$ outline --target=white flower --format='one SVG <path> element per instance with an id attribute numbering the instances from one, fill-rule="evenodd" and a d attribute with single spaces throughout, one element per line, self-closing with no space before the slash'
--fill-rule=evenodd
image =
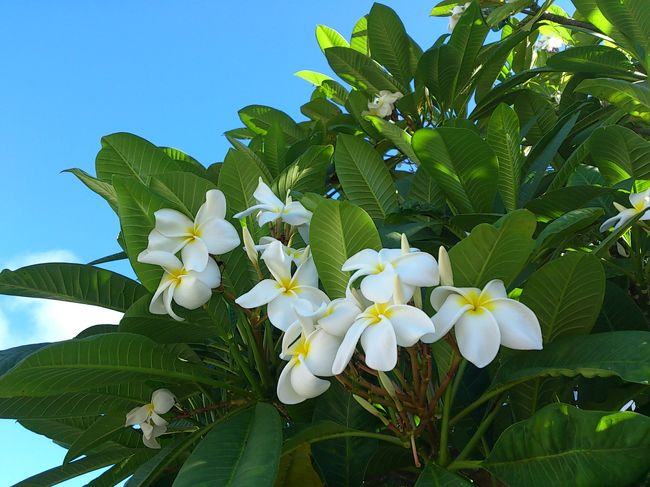
<path id="1" fill-rule="evenodd" d="M 385 303 L 393 298 L 395 275 L 399 276 L 405 301 L 411 300 L 416 287 L 430 287 L 439 283 L 439 276 L 438 265 L 434 257 L 427 253 L 408 247 L 408 241 L 406 249 L 383 249 L 378 252 L 371 249 L 362 250 L 348 259 L 342 266 L 342 271 L 355 271 L 349 281 L 348 287 L 357 279 L 363 276 L 360 287 L 362 294 L 372 302 Z"/>
<path id="2" fill-rule="evenodd" d="M 341 338 L 328 333 L 321 327 L 314 326 L 313 319 L 305 317 L 311 307 L 306 301 L 296 304 L 296 311 L 301 317 L 288 328 L 283 338 L 281 358 L 290 362 L 284 368 L 279 378 L 277 388 L 277 394 L 280 401 L 285 404 L 295 404 L 324 393 L 330 386 L 330 382 L 319 378 L 317 376 L 325 377 L 332 376 L 332 366 L 341 342 Z"/>
<path id="3" fill-rule="evenodd" d="M 542 335 L 539 321 L 533 312 L 522 303 L 508 298 L 504 283 L 500 280 L 492 280 L 481 290 L 477 288 L 458 288 L 451 286 L 441 286 L 433 290 L 430 303 L 437 312 L 432 319 L 435 328 L 434 341 L 440 339 L 455 325 L 455 334 L 460 354 L 479 368 L 486 367 L 496 356 L 501 344 L 512 349 L 525 350 L 542 350 Z"/>
<path id="4" fill-rule="evenodd" d="M 540 51 L 546 51 L 550 53 L 556 53 L 563 49 L 565 46 L 563 39 L 557 36 L 547 36 L 541 35 L 538 39 L 533 46 L 535 50 Z"/>
<path id="5" fill-rule="evenodd" d="M 335 336 L 342 337 L 346 334 L 350 327 L 361 313 L 361 310 L 355 300 L 347 298 L 339 298 L 329 302 L 324 302 L 316 309 L 306 310 L 297 306 L 295 310 L 296 314 L 301 322 L 308 320 L 315 326 L 321 328 L 328 333 Z"/>
<path id="6" fill-rule="evenodd" d="M 293 307 L 301 300 L 305 300 L 316 306 L 329 301 L 325 293 L 318 289 L 318 277 L 313 258 L 309 257 L 298 267 L 292 276 L 291 271 L 291 260 L 283 251 L 281 242 L 275 241 L 268 246 L 261 256 L 274 279 L 265 279 L 258 283 L 247 293 L 237 298 L 235 302 L 244 308 L 255 308 L 268 303 L 267 311 L 270 322 L 284 332 L 297 318 Z"/>
<path id="7" fill-rule="evenodd" d="M 234 218 L 243 218 L 258 210 L 257 217 L 259 226 L 263 226 L 268 223 L 279 219 L 288 224 L 296 227 L 307 243 L 308 227 L 312 214 L 299 202 L 293 202 L 288 190 L 284 204 L 260 178 L 258 185 L 253 195 L 258 204 L 251 207 L 235 215 Z"/>
<path id="8" fill-rule="evenodd" d="M 206 194 L 206 201 L 198 210 L 195 221 L 191 220 L 184 214 L 172 209 L 160 209 L 154 213 L 156 223 L 154 228 L 149 235 L 147 251 L 164 251 L 175 255 L 179 250 L 186 270 L 203 271 L 208 264 L 209 254 L 220 255 L 229 252 L 238 246 L 240 242 L 237 232 L 233 225 L 225 220 L 226 208 L 226 202 L 223 193 L 218 190 L 209 190 Z"/>
<path id="9" fill-rule="evenodd" d="M 368 102 L 368 111 L 363 113 L 365 115 L 374 115 L 383 118 L 390 116 L 393 112 L 395 102 L 404 96 L 401 92 L 396 92 L 394 93 L 387 90 L 381 90 L 378 95 L 374 97 L 372 101 Z"/>
<path id="10" fill-rule="evenodd" d="M 159 415 L 169 412 L 174 405 L 176 400 L 174 395 L 168 389 L 159 389 L 153 392 L 151 402 L 148 404 L 132 409 L 126 416 L 126 421 L 125 426 L 139 425 L 143 433 L 143 441 L 146 446 L 150 448 L 160 448 L 160 444 L 155 439 L 166 432 L 168 422 Z"/>
<path id="11" fill-rule="evenodd" d="M 282 250 L 293 263 L 298 266 L 307 260 L 310 255 L 308 248 L 299 249 L 295 249 L 287 246 L 280 242 L 282 246 Z M 269 236 L 265 236 L 261 237 L 259 245 L 256 245 L 255 248 L 258 252 L 262 252 L 268 248 L 271 243 L 278 241 L 278 240 Z"/>
<path id="12" fill-rule="evenodd" d="M 412 346 L 420 340 L 430 343 L 433 339 L 434 325 L 427 315 L 421 310 L 412 306 L 401 304 L 375 303 L 360 314 L 347 332 L 337 353 L 332 369 L 333 375 L 341 374 L 351 359 L 359 340 L 365 354 L 365 362 L 368 367 L 380 371 L 390 371 L 397 365 L 397 346 L 408 347 Z"/>
<path id="13" fill-rule="evenodd" d="M 184 321 L 181 317 L 175 314 L 172 308 L 172 300 L 182 307 L 192 310 L 201 306 L 210 300 L 213 288 L 219 287 L 221 280 L 221 275 L 217 263 L 210 257 L 205 268 L 202 272 L 188 270 L 178 258 L 170 253 L 162 251 L 144 251 L 138 257 L 139 262 L 158 265 L 164 269 L 164 274 L 150 304 L 149 311 L 154 314 L 168 314 L 177 321 Z"/>
<path id="14" fill-rule="evenodd" d="M 633 208 L 627 208 L 615 202 L 613 204 L 619 212 L 617 215 L 606 220 L 600 227 L 601 232 L 605 231 L 614 225 L 614 230 L 617 230 L 625 225 L 639 214 L 644 213 L 639 220 L 650 220 L 650 191 L 650 187 L 641 193 L 631 193 L 629 196 L 629 200 Z"/>
<path id="15" fill-rule="evenodd" d="M 449 32 L 453 32 L 454 29 L 460 19 L 462 15 L 470 5 L 472 2 L 468 2 L 463 5 L 456 5 L 451 11 L 451 15 L 448 24 L 448 28 Z"/>

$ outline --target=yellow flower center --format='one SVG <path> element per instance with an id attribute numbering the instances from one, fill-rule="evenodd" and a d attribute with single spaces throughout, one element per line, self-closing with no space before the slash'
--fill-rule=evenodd
<path id="1" fill-rule="evenodd" d="M 155 407 L 153 403 L 150 403 L 145 406 L 148 416 L 151 416 L 155 411 Z"/>
<path id="2" fill-rule="evenodd" d="M 458 295 L 457 297 L 459 305 L 464 306 L 468 304 L 473 307 L 468 311 L 472 313 L 481 314 L 485 310 L 490 311 L 494 310 L 494 304 L 490 302 L 493 298 L 492 296 L 487 293 L 482 293 L 472 290 L 466 293 L 466 296 Z"/>
<path id="3" fill-rule="evenodd" d="M 366 317 L 371 319 L 371 325 L 377 324 L 384 318 L 390 319 L 391 315 L 390 305 L 387 303 L 377 303 L 370 308 L 365 312 Z"/>
<path id="4" fill-rule="evenodd" d="M 299 365 L 299 356 L 307 357 L 310 348 L 310 344 L 303 335 L 301 336 L 295 346 L 292 352 L 291 352 L 293 356 L 291 360 L 294 365 Z"/>
<path id="5" fill-rule="evenodd" d="M 379 262 L 375 267 L 375 273 L 380 273 L 384 271 L 386 266 L 385 267 L 385 263 L 381 262 Z"/>
<path id="6" fill-rule="evenodd" d="M 170 276 L 171 280 L 173 280 L 176 285 L 180 285 L 183 276 L 187 275 L 187 271 L 183 268 L 179 268 L 181 269 L 173 269 L 169 271 Z"/>
<path id="7" fill-rule="evenodd" d="M 189 236 L 189 239 L 193 240 L 201 237 L 203 232 L 202 231 L 197 225 L 195 225 L 187 229 L 187 232 Z"/>
<path id="8" fill-rule="evenodd" d="M 635 209 L 637 213 L 639 213 L 643 211 L 647 208 L 650 203 L 650 198 L 643 198 L 634 205 L 634 209 Z"/>
<path id="9" fill-rule="evenodd" d="M 282 279 L 277 282 L 278 287 L 282 290 L 284 295 L 299 294 L 300 292 L 297 284 L 290 279 Z"/>

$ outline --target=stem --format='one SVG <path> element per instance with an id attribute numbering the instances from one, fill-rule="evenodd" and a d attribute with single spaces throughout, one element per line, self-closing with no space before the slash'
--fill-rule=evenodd
<path id="1" fill-rule="evenodd" d="M 482 462 L 480 461 L 468 461 L 458 461 L 453 463 L 446 468 L 453 471 L 457 470 L 472 469 L 480 469 Z"/>
<path id="2" fill-rule="evenodd" d="M 420 463 L 416 447 L 415 440 L 413 434 L 411 434 L 410 439 L 411 449 L 414 461 L 414 464 L 416 468 L 421 468 L 421 463 Z"/>
<path id="3" fill-rule="evenodd" d="M 267 365 L 261 353 L 259 340 L 257 338 L 253 333 L 253 325 L 244 321 L 243 326 L 248 344 L 249 349 L 252 349 L 254 360 L 262 383 L 262 387 L 266 389 L 270 381 L 270 377 Z"/>
<path id="4" fill-rule="evenodd" d="M 483 420 L 474 434 L 452 464 L 453 465 L 458 462 L 463 460 L 472 452 L 476 445 L 483 437 L 487 429 L 495 418 L 500 410 L 500 400 L 495 403 L 493 408 L 487 416 Z"/>
<path id="5" fill-rule="evenodd" d="M 449 424 L 452 405 L 465 369 L 467 362 L 464 358 L 460 362 L 460 367 L 458 367 L 460 354 L 454 349 L 454 358 L 452 365 L 455 363 L 457 367 L 456 370 L 449 370 L 453 375 L 447 374 L 449 378 L 445 392 L 443 404 L 443 410 L 440 435 L 439 458 L 438 463 L 443 467 L 447 465 L 448 461 L 448 448 Z M 451 387 L 447 387 L 450 381 L 453 376 L 453 383 Z"/>

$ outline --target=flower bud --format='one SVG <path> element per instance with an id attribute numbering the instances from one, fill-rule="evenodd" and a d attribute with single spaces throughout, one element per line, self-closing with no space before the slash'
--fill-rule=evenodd
<path id="1" fill-rule="evenodd" d="M 258 255 L 253 238 L 249 231 L 247 227 L 243 227 L 242 232 L 243 239 L 244 245 L 244 249 L 249 259 L 253 263 L 254 267 L 258 265 Z"/>
<path id="2" fill-rule="evenodd" d="M 443 246 L 440 246 L 439 251 L 438 260 L 440 279 L 440 284 L 444 286 L 453 286 L 453 273 L 451 263 L 448 254 L 446 250 Z"/>
<path id="3" fill-rule="evenodd" d="M 353 393 L 353 397 L 358 404 L 371 414 L 379 419 L 383 424 L 387 426 L 390 422 L 370 403 L 365 399 Z"/>

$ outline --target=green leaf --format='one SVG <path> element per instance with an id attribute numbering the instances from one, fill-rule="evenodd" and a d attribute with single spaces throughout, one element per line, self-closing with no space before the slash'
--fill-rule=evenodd
<path id="1" fill-rule="evenodd" d="M 493 225 L 485 224 L 480 224 L 473 229 L 470 235 L 454 246 L 449 252 L 454 278 L 454 285 L 459 286 L 483 287 L 489 281 L 495 279 L 501 279 L 507 288 L 521 271 L 527 262 L 534 246 L 532 236 L 536 226 L 534 215 L 525 210 L 517 210 L 510 213 Z"/>
<path id="2" fill-rule="evenodd" d="M 367 26 L 368 20 L 367 21 L 367 15 L 360 18 L 355 25 L 352 32 L 351 36 L 350 47 L 363 54 L 367 56 L 369 52 L 368 43 L 368 30 Z"/>
<path id="3" fill-rule="evenodd" d="M 323 53 L 325 53 L 325 50 L 331 47 L 349 47 L 349 44 L 345 38 L 335 30 L 331 28 L 324 25 L 318 25 L 316 28 L 316 38 L 320 48 Z"/>
<path id="4" fill-rule="evenodd" d="M 516 112 L 506 104 L 500 104 L 493 113 L 488 123 L 488 142 L 493 149 L 499 163 L 498 182 L 498 188 L 507 211 L 511 211 L 517 208 L 517 201 L 523 163 L 523 155 L 521 149 L 521 142 L 519 122 Z"/>
<path id="5" fill-rule="evenodd" d="M 615 185 L 628 179 L 650 179 L 650 143 L 630 129 L 616 125 L 598 128 L 588 140 L 588 148 L 594 164 L 599 168 L 601 174 L 610 185 Z"/>
<path id="6" fill-rule="evenodd" d="M 96 172 L 99 179 L 110 184 L 114 176 L 128 176 L 133 177 L 143 184 L 147 184 L 150 176 L 180 169 L 179 164 L 168 156 L 164 151 L 142 138 L 128 133 L 116 133 L 102 137 L 101 142 L 102 148 L 96 157 Z"/>
<path id="7" fill-rule="evenodd" d="M 410 47 L 410 42 L 402 22 L 396 13 L 389 7 L 376 2 L 371 9 L 367 19 L 368 39 L 369 48 L 373 58 L 385 67 L 404 88 L 408 88 L 413 75 L 411 71 L 409 51 Z"/>
<path id="8" fill-rule="evenodd" d="M 445 204 L 445 198 L 443 193 L 439 186 L 430 174 L 420 166 L 413 176 L 413 179 L 408 194 L 408 198 L 416 201 L 419 203 L 428 203 L 437 208 L 443 208 Z"/>
<path id="9" fill-rule="evenodd" d="M 377 449 L 377 444 L 376 440 L 361 438 L 348 437 L 344 438 L 319 442 L 312 445 L 312 456 L 320 468 L 327 485 L 342 487 L 354 487 L 362 485 L 368 463 Z M 374 430 L 377 426 L 377 420 L 360 406 L 347 391 L 338 384 L 334 382 L 328 391 L 318 399 L 314 412 L 314 421 L 330 420 L 349 428 L 361 430 Z"/>
<path id="10" fill-rule="evenodd" d="M 151 181 L 151 189 L 167 200 L 173 202 L 175 206 L 182 210 L 193 220 L 202 204 L 206 202 L 206 194 L 209 190 L 216 189 L 216 185 L 206 179 L 191 173 L 183 172 L 170 172 L 170 173 L 153 177 Z"/>
<path id="11" fill-rule="evenodd" d="M 497 188 L 494 182 L 498 177 L 498 161 L 489 145 L 471 130 L 459 128 L 439 128 L 417 130 L 412 139 L 413 148 L 423 166 L 436 181 L 448 199 L 460 213 L 492 212 Z"/>
<path id="12" fill-rule="evenodd" d="M 456 95 L 455 88 L 456 78 L 462 61 L 461 56 L 457 49 L 447 44 L 444 44 L 427 50 L 422 56 L 419 61 L 416 73 L 416 85 L 423 85 L 429 90 L 430 94 L 442 111 L 446 111 L 450 109 Z"/>
<path id="13" fill-rule="evenodd" d="M 564 238 L 575 236 L 575 233 L 590 226 L 602 217 L 604 213 L 603 208 L 583 208 L 569 212 L 548 224 L 536 239 L 536 247 L 541 248 L 552 248 L 561 243 Z"/>
<path id="14" fill-rule="evenodd" d="M 646 122 L 650 122 L 650 90 L 640 84 L 633 84 L 629 82 L 621 80 L 605 78 L 583 80 L 575 89 L 575 91 L 588 94 L 610 103 L 621 109 L 625 112 Z"/>
<path id="15" fill-rule="evenodd" d="M 55 467 L 17 483 L 13 487 L 35 487 L 52 486 L 65 481 L 113 464 L 123 459 L 124 455 L 124 451 L 108 451 L 85 457 L 74 462 Z"/>
<path id="16" fill-rule="evenodd" d="M 100 416 L 70 447 L 64 459 L 63 464 L 68 463 L 76 458 L 89 452 L 96 446 L 104 442 L 114 433 L 124 428 L 125 418 L 125 411 L 118 411 Z"/>
<path id="17" fill-rule="evenodd" d="M 292 144 L 303 139 L 306 135 L 302 128 L 288 115 L 281 111 L 271 107 L 260 105 L 250 105 L 239 110 L 238 114 L 243 123 L 254 132 L 260 135 L 266 135 L 270 127 L 274 124 L 278 125 L 287 138 L 287 143 Z"/>
<path id="18" fill-rule="evenodd" d="M 397 92 L 403 89 L 393 78 L 384 71 L 382 67 L 370 58 L 351 48 L 345 47 L 331 47 L 325 50 L 325 54 L 328 62 L 333 71 L 342 79 L 357 89 L 365 91 L 372 95 L 378 94 L 382 90 L 388 90 L 392 92 Z"/>
<path id="19" fill-rule="evenodd" d="M 604 296 L 605 284 L 605 274 L 599 259 L 589 254 L 574 252 L 552 261 L 543 266 L 528 279 L 519 300 L 531 309 L 539 319 L 545 344 L 562 336 L 588 334 L 597 319 Z"/>
<path id="20" fill-rule="evenodd" d="M 27 419 L 52 419 L 87 416 L 95 416 L 112 411 L 122 411 L 122 416 L 135 405 L 133 400 L 96 392 L 86 392 L 82 393 L 72 393 L 39 397 L 28 397 L 18 396 L 7 398 L 0 398 L 0 418 Z"/>
<path id="21" fill-rule="evenodd" d="M 380 154 L 361 138 L 352 135 L 338 134 L 334 158 L 337 173 L 345 194 L 350 201 L 362 207 L 373 218 L 385 218 L 387 214 L 396 210 L 398 206 L 396 187 L 390 174 Z"/>
<path id="22" fill-rule="evenodd" d="M 629 40 L 629 44 L 633 46 L 635 53 L 644 65 L 650 44 L 650 14 L 647 2 L 640 0 L 611 1 L 603 0 L 595 0 L 602 13 L 616 28 L 621 33 Z"/>
<path id="23" fill-rule="evenodd" d="M 99 476 L 88 483 L 86 487 L 112 487 L 117 485 L 122 481 L 131 476 L 134 471 L 156 454 L 156 450 L 141 449 L 130 456 L 117 463 L 112 467 L 104 472 Z"/>
<path id="24" fill-rule="evenodd" d="M 227 487 L 272 487 L 278 470 L 282 437 L 282 430 L 280 417 L 276 409 L 269 404 L 259 403 L 255 408 L 242 411 L 217 425 L 196 447 L 190 456 L 185 462 L 173 484 L 174 487 L 193 487 L 199 485 L 211 485 Z"/>
<path id="25" fill-rule="evenodd" d="M 605 295 L 600 315 L 595 326 L 595 331 L 641 330 L 648 330 L 648 322 L 646 317 L 643 312 L 631 296 L 629 290 L 622 288 L 608 280 L 606 284 Z"/>
<path id="26" fill-rule="evenodd" d="M 197 382 L 208 385 L 219 384 L 207 375 L 207 370 L 179 359 L 175 353 L 143 336 L 125 333 L 112 333 L 79 340 L 71 340 L 50 345 L 29 356 L 0 378 L 0 397 L 27 396 L 40 396 L 92 390 L 101 384 L 105 386 L 124 383 L 136 383 L 145 380 L 153 380 L 171 384 L 186 382 Z"/>
<path id="27" fill-rule="evenodd" d="M 617 331 L 583 336 L 568 336 L 553 342 L 540 351 L 515 352 L 505 360 L 494 376 L 490 391 L 500 391 L 519 383 L 539 377 L 574 377 L 580 375 L 588 378 L 597 377 L 618 377 L 625 381 L 648 385 L 650 378 L 650 331 Z"/>
<path id="28" fill-rule="evenodd" d="M 540 221 L 547 221 L 558 218 L 567 212 L 587 206 L 593 200 L 599 197 L 612 192 L 611 188 L 606 188 L 589 185 L 580 185 L 561 188 L 553 191 L 550 191 L 538 198 L 527 203 L 525 207 L 537 215 Z"/>
<path id="29" fill-rule="evenodd" d="M 279 175 L 272 184 L 272 188 L 275 193 L 279 195 L 286 195 L 289 190 L 303 193 L 307 192 L 324 193 L 325 191 L 327 170 L 329 166 L 333 152 L 333 148 L 330 144 L 326 146 L 311 146 L 291 164 L 285 169 Z"/>
<path id="30" fill-rule="evenodd" d="M 117 212 L 117 195 L 111 184 L 105 181 L 95 178 L 81 169 L 76 168 L 73 168 L 62 171 L 65 172 L 69 172 L 78 178 L 84 185 L 104 199 L 115 212 Z"/>
<path id="31" fill-rule="evenodd" d="M 160 149 L 172 159 L 178 162 L 179 169 L 183 172 L 189 172 L 201 177 L 206 178 L 207 176 L 206 168 L 201 163 L 191 156 L 178 149 L 169 147 L 160 147 Z"/>
<path id="32" fill-rule="evenodd" d="M 563 71 L 575 73 L 585 73 L 605 75 L 616 75 L 626 77 L 631 76 L 635 70 L 634 66 L 622 51 L 606 46 L 597 45 L 593 46 L 576 46 L 548 57 L 547 65 Z"/>
<path id="33" fill-rule="evenodd" d="M 36 344 L 32 344 L 24 345 L 0 351 L 0 376 L 10 369 L 27 356 L 50 344 L 48 343 L 38 343 Z"/>
<path id="34" fill-rule="evenodd" d="M 127 260 L 128 256 L 125 252 L 121 251 L 116 253 L 99 258 L 87 263 L 87 265 L 95 266 L 96 265 L 123 260 Z"/>
<path id="35" fill-rule="evenodd" d="M 396 148 L 412 162 L 419 165 L 420 163 L 412 147 L 411 142 L 412 136 L 395 124 L 377 116 L 367 115 L 366 119 L 371 122 L 378 131 L 387 139 L 394 144 Z"/>
<path id="36" fill-rule="evenodd" d="M 219 182 L 218 187 L 225 195 L 228 206 L 228 216 L 242 211 L 256 204 L 253 194 L 258 184 L 260 178 L 265 179 L 259 167 L 250 159 L 244 156 L 238 151 L 230 149 L 227 154 L 219 175 Z"/>
<path id="37" fill-rule="evenodd" d="M 421 473 L 414 487 L 470 487 L 474 484 L 467 481 L 461 477 L 435 464 L 429 464 Z"/>
<path id="38" fill-rule="evenodd" d="M 47 263 L 28 266 L 13 271 L 6 269 L 0 273 L 0 294 L 65 301 L 97 306 L 118 311 L 124 311 L 145 294 L 144 288 L 136 282 L 122 275 L 103 269 L 87 265 L 68 263 Z"/>
<path id="39" fill-rule="evenodd" d="M 650 464 L 647 452 L 650 447 L 650 418 L 630 412 L 612 412 L 586 411 L 564 404 L 555 404 L 545 408 L 529 419 L 511 426 L 499 438 L 483 466 L 508 485 L 525 485 L 531 487 L 546 487 L 550 485 L 577 485 L 586 486 L 609 485 L 631 485 L 648 471 Z"/>
<path id="40" fill-rule="evenodd" d="M 160 209 L 173 207 L 174 205 L 156 194 L 133 177 L 122 177 L 116 176 L 113 180 L 113 184 L 118 194 L 118 212 L 120 219 L 122 233 L 131 265 L 142 284 L 150 291 L 154 291 L 158 287 L 163 271 L 159 266 L 140 263 L 137 259 L 138 255 L 148 247 L 148 236 L 155 226 L 154 212 Z"/>
<path id="41" fill-rule="evenodd" d="M 309 445 L 304 445 L 291 453 L 281 458 L 280 464 L 274 486 L 277 487 L 301 487 L 305 486 L 316 487 L 322 487 L 322 481 L 314 469 L 311 458 L 311 451 Z"/>
<path id="42" fill-rule="evenodd" d="M 311 249 L 320 279 L 326 292 L 332 299 L 345 296 L 345 292 L 349 278 L 348 273 L 342 271 L 341 267 L 348 258 L 360 251 L 367 248 L 378 250 L 382 247 L 379 235 L 371 218 L 363 209 L 344 201 L 326 200 L 319 204 L 313 213 L 310 238 L 311 244 Z"/>
<path id="43" fill-rule="evenodd" d="M 299 77 L 313 84 L 314 86 L 319 87 L 325 80 L 329 80 L 333 79 L 329 76 L 318 72 L 307 70 L 302 70 L 295 73 L 294 74 Z"/>

